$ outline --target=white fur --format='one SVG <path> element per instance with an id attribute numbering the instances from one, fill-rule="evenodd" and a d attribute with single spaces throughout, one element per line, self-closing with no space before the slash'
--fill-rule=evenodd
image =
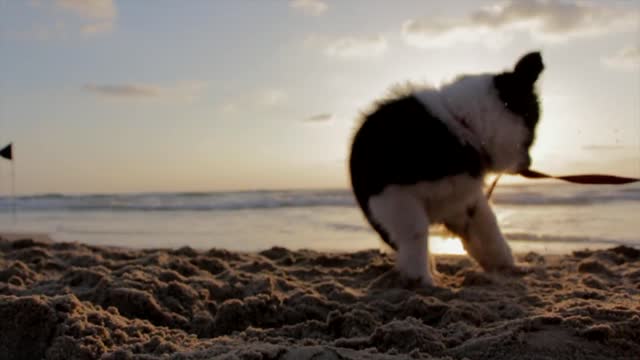
<path id="1" fill-rule="evenodd" d="M 459 175 L 432 182 L 423 182 L 413 185 L 391 185 L 386 187 L 383 192 L 370 198 L 369 203 L 372 218 L 388 232 L 390 239 L 397 247 L 396 267 L 403 274 L 412 279 L 420 278 L 424 284 L 433 284 L 433 276 L 430 270 L 428 251 L 428 225 L 438 223 L 446 223 L 455 232 L 463 238 L 463 243 L 468 253 L 478 261 L 481 266 L 487 270 L 496 270 L 513 266 L 513 261 L 509 247 L 501 233 L 494 215 L 483 193 L 483 181 L 467 175 Z M 471 208 L 475 208 L 475 215 L 470 218 L 467 211 Z"/>
<path id="2" fill-rule="evenodd" d="M 522 164 L 528 161 L 526 149 L 522 147 L 530 132 L 519 118 L 505 108 L 492 84 L 493 75 L 489 74 L 465 76 L 439 89 L 427 89 L 417 92 L 413 95 L 448 126 L 451 131 L 465 142 L 481 148 L 489 154 L 492 160 L 492 171 L 499 172 L 513 172 L 518 171 Z M 458 119 L 463 119 L 471 129 L 465 129 L 460 123 Z"/>
<path id="3" fill-rule="evenodd" d="M 432 276 L 429 271 L 428 258 L 428 248 L 427 237 L 429 225 L 429 220 L 423 207 L 423 203 L 407 188 L 399 186 L 388 186 L 380 195 L 373 197 L 369 200 L 369 207 L 374 218 L 388 233 L 393 242 L 399 245 L 396 262 L 396 266 L 400 272 L 413 279 L 419 279 L 428 284 L 433 284 Z"/>
<path id="4" fill-rule="evenodd" d="M 429 267 L 428 244 L 428 228 L 430 224 L 443 223 L 462 237 L 465 248 L 486 270 L 496 270 L 513 266 L 511 251 L 499 229 L 496 219 L 483 192 L 484 181 L 467 175 L 455 175 L 437 181 L 423 182 L 412 185 L 389 185 L 379 194 L 370 198 L 368 204 L 372 219 L 379 224 L 388 232 L 390 239 L 398 248 L 396 263 L 398 270 L 410 278 L 420 278 L 424 283 L 433 284 L 433 278 Z M 492 84 L 492 75 L 476 75 L 463 77 L 439 89 L 425 89 L 412 94 L 419 100 L 457 136 L 464 142 L 480 148 L 488 154 L 492 161 L 490 170 L 496 172 L 515 172 L 528 160 L 527 150 L 522 147 L 530 133 L 519 118 L 505 108 Z M 459 119 L 463 119 L 467 127 L 463 126 Z M 473 216 L 468 215 L 473 208 Z"/>
<path id="5" fill-rule="evenodd" d="M 474 209 L 475 213 L 472 217 L 466 216 L 463 214 L 448 219 L 447 224 L 449 229 L 455 232 L 462 237 L 465 250 L 486 270 L 493 271 L 504 269 L 508 269 L 514 266 L 514 262 L 511 251 L 500 230 L 495 216 L 488 201 L 481 192 L 475 199 Z"/>

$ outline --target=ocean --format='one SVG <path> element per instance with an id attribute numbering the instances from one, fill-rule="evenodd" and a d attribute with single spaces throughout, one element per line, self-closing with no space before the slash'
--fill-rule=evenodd
<path id="1" fill-rule="evenodd" d="M 239 251 L 254 251 L 276 246 L 298 249 L 304 248 L 327 251 L 351 251 L 372 248 L 382 248 L 381 242 L 365 221 L 349 190 L 272 191 L 71 195 L 47 194 L 15 198 L 15 215 L 12 210 L 14 201 L 7 197 L 0 197 L 0 232 L 29 232 L 48 233 L 54 240 L 83 242 L 88 244 L 148 248 L 189 246 L 196 249 L 223 248 Z M 562 253 L 585 248 L 595 249 L 619 245 L 640 246 L 640 185 L 590 186 L 548 182 L 529 185 L 499 185 L 493 196 L 494 208 L 503 232 L 515 252 L 535 251 L 544 254 Z M 464 253 L 460 241 L 439 227 L 431 229 L 430 248 L 433 253 Z"/>

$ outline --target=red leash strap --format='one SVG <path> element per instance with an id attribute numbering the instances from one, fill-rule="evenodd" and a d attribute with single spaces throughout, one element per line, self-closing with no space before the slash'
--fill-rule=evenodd
<path id="1" fill-rule="evenodd" d="M 626 184 L 640 181 L 640 178 L 634 178 L 615 176 L 609 175 L 593 174 L 558 176 L 554 176 L 532 170 L 524 170 L 518 174 L 524 177 L 533 179 L 548 178 L 563 180 L 569 182 L 583 184 Z"/>
<path id="2" fill-rule="evenodd" d="M 554 176 L 528 169 L 518 173 L 523 177 L 531 179 L 542 179 L 546 178 L 562 180 L 573 183 L 584 184 L 609 184 L 614 185 L 627 184 L 640 181 L 640 178 L 634 178 L 617 176 L 597 174 L 572 175 L 562 176 Z M 498 175 L 490 185 L 486 193 L 487 199 L 490 199 L 501 175 Z"/>

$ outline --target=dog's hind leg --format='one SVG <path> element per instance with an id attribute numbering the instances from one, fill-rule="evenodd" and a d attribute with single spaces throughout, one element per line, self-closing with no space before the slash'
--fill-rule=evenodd
<path id="1" fill-rule="evenodd" d="M 424 208 L 418 199 L 401 189 L 394 187 L 389 187 L 380 194 L 370 198 L 369 206 L 373 220 L 383 228 L 389 235 L 389 240 L 397 247 L 396 262 L 396 269 L 410 280 L 416 280 L 428 285 L 433 285 L 433 277 L 429 266 L 428 243 L 428 233 L 429 221 Z"/>
<path id="2" fill-rule="evenodd" d="M 465 214 L 445 223 L 447 228 L 461 237 L 465 250 L 487 271 L 492 271 L 509 270 L 514 269 L 514 262 L 511 250 L 504 238 L 498 225 L 497 220 L 487 200 L 484 196 L 480 195 L 475 202 L 468 207 Z"/>

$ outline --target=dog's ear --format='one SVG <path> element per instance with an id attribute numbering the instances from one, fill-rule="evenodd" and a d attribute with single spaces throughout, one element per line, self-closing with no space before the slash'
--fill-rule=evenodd
<path id="1" fill-rule="evenodd" d="M 516 64 L 514 69 L 514 73 L 518 79 L 522 82 L 527 85 L 533 85 L 536 81 L 543 70 L 544 66 L 540 52 L 532 52 L 523 56 Z"/>

